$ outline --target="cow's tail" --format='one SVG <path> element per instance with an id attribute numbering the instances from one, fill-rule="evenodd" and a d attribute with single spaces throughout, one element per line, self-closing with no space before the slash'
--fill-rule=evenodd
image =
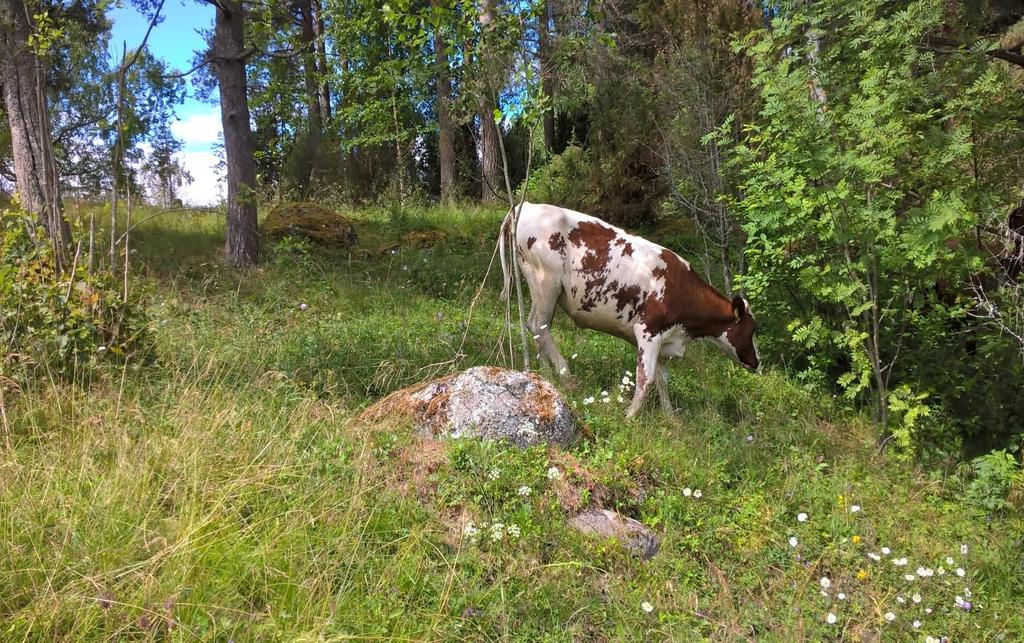
<path id="1" fill-rule="evenodd" d="M 501 301 L 508 301 L 511 290 L 511 272 L 507 257 L 506 245 L 509 243 L 514 243 L 515 232 L 512 228 L 515 217 L 515 208 L 511 208 L 502 222 L 499 233 L 498 247 L 499 255 L 503 278 L 503 287 L 500 295 Z"/>

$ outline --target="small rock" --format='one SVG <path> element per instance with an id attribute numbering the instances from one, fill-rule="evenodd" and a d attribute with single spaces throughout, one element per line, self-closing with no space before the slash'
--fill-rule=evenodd
<path id="1" fill-rule="evenodd" d="M 657 553 L 659 546 L 659 539 L 655 534 L 640 522 L 609 510 L 595 510 L 582 513 L 569 520 L 569 526 L 586 535 L 602 538 L 611 538 L 619 541 L 633 554 L 645 560 L 649 559 Z"/>

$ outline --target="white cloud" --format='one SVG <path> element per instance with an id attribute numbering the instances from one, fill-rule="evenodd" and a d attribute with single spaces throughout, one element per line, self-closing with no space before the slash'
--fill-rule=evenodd
<path id="1" fill-rule="evenodd" d="M 207 206 L 220 204 L 225 199 L 225 188 L 223 170 L 217 167 L 219 160 L 217 155 L 211 152 L 201 151 L 185 151 L 174 155 L 178 161 L 191 176 L 194 181 L 190 184 L 184 185 L 180 188 L 179 197 L 186 205 Z"/>
<path id="2" fill-rule="evenodd" d="M 171 124 L 171 130 L 174 135 L 183 142 L 186 149 L 193 147 L 206 146 L 217 142 L 222 133 L 222 126 L 219 108 L 213 108 L 208 111 L 191 114 Z"/>

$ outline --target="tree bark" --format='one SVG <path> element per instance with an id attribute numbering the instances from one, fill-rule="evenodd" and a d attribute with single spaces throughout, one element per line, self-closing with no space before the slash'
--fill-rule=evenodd
<path id="1" fill-rule="evenodd" d="M 296 5 L 299 15 L 301 30 L 301 44 L 304 49 L 302 57 L 306 95 L 308 128 L 307 130 L 304 187 L 311 185 L 317 168 L 317 158 L 322 138 L 322 120 L 320 89 L 318 80 L 317 57 L 315 46 L 315 23 L 311 0 L 297 0 Z"/>
<path id="2" fill-rule="evenodd" d="M 64 217 L 45 99 L 44 74 L 40 62 L 27 42 L 33 30 L 27 8 L 21 0 L 0 0 L 0 82 L 3 88 L 3 100 L 10 130 L 17 191 L 23 209 L 37 216 L 40 224 L 53 242 L 59 266 L 71 241 L 70 227 Z"/>
<path id="3" fill-rule="evenodd" d="M 540 66 L 541 84 L 542 92 L 549 100 L 549 108 L 543 115 L 544 145 L 546 151 L 551 154 L 554 148 L 555 122 L 553 107 L 550 103 L 554 99 L 553 88 L 551 50 L 551 37 L 549 29 L 551 17 L 551 0 L 541 2 L 538 35 L 538 54 Z"/>
<path id="4" fill-rule="evenodd" d="M 455 197 L 456 158 L 454 144 L 455 131 L 450 112 L 451 88 L 446 45 L 440 26 L 435 31 L 434 43 L 437 72 L 436 93 L 436 106 L 439 134 L 438 143 L 439 147 L 440 195 L 441 201 L 447 203 L 453 201 Z M 438 0 L 433 0 L 435 8 L 439 4 Z"/>
<path id="5" fill-rule="evenodd" d="M 227 168 L 227 224 L 225 250 L 228 261 L 237 268 L 255 264 L 259 257 L 259 238 L 255 197 L 255 169 L 246 83 L 244 37 L 244 14 L 241 0 L 219 0 L 217 5 L 212 57 L 219 87 L 221 112 Z"/>
<path id="6" fill-rule="evenodd" d="M 502 174 L 499 157 L 500 153 L 499 134 L 494 119 L 495 102 L 501 83 L 500 75 L 492 51 L 493 31 L 496 25 L 496 15 L 495 0 L 482 0 L 480 7 L 479 21 L 481 25 L 480 61 L 483 72 L 482 92 L 479 101 L 479 111 L 480 129 L 479 134 L 481 167 L 482 171 L 481 200 L 486 203 L 496 202 L 500 200 L 499 190 L 502 179 Z"/>
<path id="7" fill-rule="evenodd" d="M 318 96 L 322 123 L 327 122 L 332 117 L 331 94 L 330 86 L 327 80 L 327 59 L 325 35 L 325 21 L 323 17 L 323 11 L 321 0 L 311 0 L 317 67 L 319 71 L 318 82 Z"/>

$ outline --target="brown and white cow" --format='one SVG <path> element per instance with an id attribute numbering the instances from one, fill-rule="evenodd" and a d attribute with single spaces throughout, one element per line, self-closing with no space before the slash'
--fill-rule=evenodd
<path id="1" fill-rule="evenodd" d="M 755 322 L 746 300 L 735 296 L 731 301 L 701 279 L 681 257 L 669 250 L 591 216 L 550 205 L 523 203 L 514 235 L 521 270 L 529 287 L 532 304 L 527 324 L 538 344 L 539 352 L 563 378 L 568 376 L 568 365 L 553 341 L 550 326 L 557 303 L 579 327 L 593 329 L 622 338 L 637 347 L 636 390 L 626 415 L 631 418 L 640 408 L 654 380 L 663 409 L 671 413 L 667 382 L 667 369 L 660 358 L 681 357 L 688 342 L 697 338 L 712 342 L 741 365 L 755 372 L 760 362 L 754 341 Z M 502 225 L 501 261 L 508 285 L 508 265 L 505 258 L 505 244 L 512 215 L 511 211 Z"/>

